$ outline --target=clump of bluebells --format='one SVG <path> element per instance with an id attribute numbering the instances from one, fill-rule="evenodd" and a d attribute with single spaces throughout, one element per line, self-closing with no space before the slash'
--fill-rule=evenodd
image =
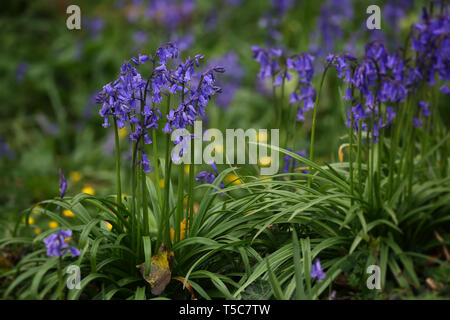
<path id="1" fill-rule="evenodd" d="M 389 126 L 396 114 L 395 109 L 391 106 L 398 106 L 399 103 L 405 101 L 408 92 L 407 85 L 405 82 L 406 70 L 404 62 L 398 53 L 390 54 L 387 50 L 383 43 L 376 41 L 367 44 L 364 57 L 360 61 L 354 56 L 347 54 L 343 54 L 339 56 L 329 55 L 327 58 L 327 63 L 335 66 L 339 76 L 345 82 L 349 84 L 344 99 L 357 102 L 347 114 L 347 127 L 351 126 L 351 117 L 353 117 L 355 130 L 372 131 L 373 140 L 376 142 L 381 129 Z M 386 110 L 382 110 L 382 103 L 387 105 Z"/>
<path id="2" fill-rule="evenodd" d="M 411 34 L 412 38 L 411 49 L 414 55 L 413 59 L 406 58 L 406 51 L 390 53 L 382 42 L 378 41 L 371 42 L 366 45 L 365 54 L 360 61 L 351 54 L 331 55 L 327 56 L 327 63 L 335 66 L 340 78 L 349 85 L 343 99 L 350 100 L 354 104 L 347 114 L 347 127 L 351 126 L 351 117 L 353 117 L 355 130 L 370 131 L 376 143 L 381 129 L 389 127 L 399 111 L 399 106 L 409 94 L 417 94 L 424 84 L 431 86 L 436 84 L 438 79 L 444 82 L 450 80 L 450 63 L 448 57 L 450 42 L 448 31 L 450 27 L 450 17 L 446 15 L 439 15 L 433 19 L 424 7 L 422 17 L 423 23 L 413 25 Z M 429 102 L 419 100 L 417 104 L 416 113 L 412 120 L 415 127 L 421 127 L 424 119 L 431 115 Z M 445 83 L 441 88 L 441 92 L 448 93 L 448 87 Z M 386 106 L 383 110 L 382 105 Z"/>
<path id="3" fill-rule="evenodd" d="M 295 74 L 298 80 L 298 84 L 295 89 L 290 95 L 289 103 L 293 105 L 298 105 L 297 116 L 297 121 L 305 121 L 304 113 L 314 107 L 314 102 L 316 98 L 316 91 L 312 86 L 312 80 L 315 74 L 313 65 L 314 57 L 307 52 L 285 57 L 281 49 L 265 49 L 258 46 L 252 46 L 253 58 L 260 63 L 260 70 L 258 74 L 258 79 L 271 78 L 273 87 L 284 87 L 285 83 L 293 79 L 291 72 Z"/>
<path id="4" fill-rule="evenodd" d="M 415 24 L 412 31 L 412 38 L 411 49 L 415 51 L 416 67 L 410 71 L 410 78 L 408 79 L 410 83 L 415 83 L 419 82 L 423 79 L 430 85 L 435 85 L 437 76 L 441 81 L 446 81 L 450 80 L 450 62 L 449 58 L 450 42 L 450 37 L 449 33 L 450 27 L 450 15 L 446 14 L 440 14 L 433 18 L 424 7 L 423 10 L 421 23 Z M 449 92 L 448 85 L 443 85 L 440 90 L 448 95 Z"/>
<path id="5" fill-rule="evenodd" d="M 184 61 L 170 69 L 171 60 L 178 58 L 178 49 L 172 42 L 159 47 L 154 56 L 141 55 L 132 58 L 123 64 L 119 78 L 103 87 L 102 91 L 97 96 L 97 103 L 102 105 L 99 113 L 104 119 L 103 127 L 109 127 L 112 117 L 120 129 L 128 125 L 132 128 L 130 139 L 138 145 L 142 140 L 146 144 L 152 144 L 151 131 L 159 128 L 159 122 L 163 117 L 159 107 L 165 95 L 177 97 L 179 101 L 171 100 L 179 106 L 169 110 L 165 116 L 167 121 L 163 126 L 164 133 L 170 133 L 175 129 L 185 129 L 192 125 L 197 118 L 202 116 L 211 97 L 221 91 L 219 87 L 215 86 L 216 79 L 215 74 L 224 72 L 224 68 L 215 66 L 198 75 L 195 70 L 204 56 L 199 54 L 193 58 L 189 57 Z M 135 67 L 145 64 L 149 60 L 152 65 L 150 76 L 145 80 Z M 145 172 L 149 172 L 150 168 L 147 154 L 142 149 L 140 162 L 143 166 Z M 182 139 L 178 139 L 175 144 L 180 143 Z M 199 80 L 195 81 L 196 76 L 199 76 Z M 187 148 L 182 148 L 182 154 Z"/>

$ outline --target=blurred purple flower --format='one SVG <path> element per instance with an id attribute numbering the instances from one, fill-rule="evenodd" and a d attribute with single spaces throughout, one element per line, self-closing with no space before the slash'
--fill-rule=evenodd
<path id="1" fill-rule="evenodd" d="M 49 121 L 46 116 L 42 114 L 38 114 L 36 117 L 36 120 L 42 131 L 45 133 L 53 136 L 58 134 L 60 130 L 58 125 Z"/>
<path id="2" fill-rule="evenodd" d="M 23 82 L 24 79 L 27 72 L 29 68 L 29 66 L 27 62 L 21 62 L 16 68 L 16 81 L 19 83 Z"/>
<path id="3" fill-rule="evenodd" d="M 0 137 L 0 158 L 5 157 L 9 159 L 13 159 L 15 156 L 14 152 L 11 150 L 9 144 Z"/>
<path id="4" fill-rule="evenodd" d="M 58 171 L 59 177 L 59 181 L 60 193 L 60 197 L 63 198 L 64 198 L 65 195 L 67 190 L 67 181 L 61 168 L 60 167 Z"/>
<path id="5" fill-rule="evenodd" d="M 145 32 L 140 30 L 135 32 L 134 32 L 132 37 L 133 39 L 133 41 L 136 45 L 141 46 L 146 43 L 148 39 L 148 34 Z"/>

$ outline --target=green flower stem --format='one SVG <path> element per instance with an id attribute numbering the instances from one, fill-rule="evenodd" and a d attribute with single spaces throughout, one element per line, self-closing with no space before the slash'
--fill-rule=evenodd
<path id="1" fill-rule="evenodd" d="M 115 141 L 115 152 L 116 168 L 117 198 L 116 200 L 119 207 L 122 203 L 121 199 L 122 195 L 121 188 L 121 184 L 120 163 L 120 147 L 119 140 L 118 127 L 116 118 L 114 118 Z"/>
<path id="2" fill-rule="evenodd" d="M 170 134 L 165 132 L 165 164 L 164 181 L 164 185 L 163 204 L 161 207 L 161 212 L 158 230 L 158 235 L 155 248 L 158 248 L 162 239 L 165 239 L 166 244 L 170 244 L 169 227 L 169 203 L 170 181 L 171 158 L 170 155 Z M 166 116 L 169 112 L 170 108 L 170 100 L 171 96 L 169 95 L 167 100 L 166 109 Z"/>
<path id="3" fill-rule="evenodd" d="M 194 211 L 194 169 L 195 171 L 194 162 L 194 153 L 193 140 L 191 137 L 191 144 L 190 148 L 191 152 L 191 162 L 189 168 L 189 186 L 188 211 L 189 209 L 187 216 L 186 227 L 185 232 L 187 233 L 191 225 L 191 220 L 193 219 Z"/>
<path id="4" fill-rule="evenodd" d="M 353 178 L 353 137 L 354 119 L 354 115 L 352 111 L 351 113 L 351 124 L 349 130 L 349 163 L 350 183 L 350 190 L 352 197 L 354 193 Z M 351 205 L 353 205 L 353 196 L 351 199 Z"/>
<path id="5" fill-rule="evenodd" d="M 334 59 L 331 59 L 327 64 L 323 73 L 322 76 L 315 103 L 314 104 L 314 108 L 312 124 L 311 138 L 310 153 L 310 161 L 313 162 L 314 160 L 314 151 L 315 131 L 316 123 L 318 106 L 320 99 L 320 97 L 325 78 L 327 72 L 330 66 Z M 308 178 L 308 188 L 312 187 L 311 186 L 311 177 L 310 175 Z M 309 176 L 312 172 L 312 168 L 310 166 L 309 171 Z"/>
<path id="6" fill-rule="evenodd" d="M 59 256 L 58 267 L 58 298 L 59 300 L 63 300 L 63 283 L 62 266 L 62 256 Z"/>
<path id="7" fill-rule="evenodd" d="M 174 237 L 174 241 L 177 242 L 180 240 L 180 224 L 183 219 L 184 203 L 184 170 L 184 166 L 182 162 L 180 165 L 179 163 L 178 186 L 178 193 L 177 208 L 175 220 L 174 231 L 175 235 Z"/>
<path id="8" fill-rule="evenodd" d="M 358 127 L 358 145 L 357 156 L 358 170 L 359 188 L 359 193 L 362 194 L 363 183 L 362 164 L 362 129 L 361 131 L 362 125 L 362 120 L 359 120 Z"/>
<path id="9" fill-rule="evenodd" d="M 133 149 L 131 169 L 131 180 L 132 204 L 132 208 L 130 216 L 129 215 L 131 234 L 131 249 L 132 249 L 134 253 L 136 249 L 136 236 L 135 238 L 136 232 L 136 221 L 135 223 L 136 215 L 136 161 L 137 145 L 136 141 L 133 141 Z"/>
<path id="10" fill-rule="evenodd" d="M 147 195 L 146 174 L 142 170 L 141 175 L 141 183 L 142 195 L 141 193 L 142 200 L 142 204 L 143 224 L 144 224 L 143 231 L 143 235 L 145 236 L 149 236 L 149 215 L 148 208 Z"/>
<path id="11" fill-rule="evenodd" d="M 158 201 L 161 208 L 162 205 L 162 201 L 161 190 L 159 183 L 160 179 L 159 172 L 159 168 L 157 148 L 157 137 L 156 130 L 152 130 L 152 140 L 154 164 L 155 177 L 156 181 L 155 186 L 156 184 L 156 189 L 158 197 Z"/>
<path id="12" fill-rule="evenodd" d="M 277 103 L 276 93 L 276 89 L 274 85 L 273 85 L 275 81 L 275 77 L 273 74 L 272 79 L 272 93 L 274 109 L 275 120 L 274 125 L 274 129 L 279 128 L 279 115 L 280 117 L 279 107 Z"/>
<path id="13" fill-rule="evenodd" d="M 141 227 L 142 229 L 141 222 L 142 222 L 141 217 L 142 207 L 141 196 L 142 192 L 140 183 L 143 175 L 144 175 L 142 164 L 138 164 L 136 172 L 136 179 L 137 183 L 136 187 L 137 191 L 136 198 L 137 207 L 136 214 L 135 219 L 136 217 L 136 239 L 137 243 L 136 248 L 136 256 L 137 260 L 136 263 L 139 263 L 141 260 Z M 139 149 L 138 154 L 138 159 L 142 159 L 142 155 L 143 151 Z M 142 149 L 143 143 L 140 143 Z"/>

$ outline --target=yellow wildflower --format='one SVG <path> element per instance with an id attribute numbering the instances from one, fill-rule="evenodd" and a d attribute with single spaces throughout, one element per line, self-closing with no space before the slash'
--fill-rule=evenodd
<path id="1" fill-rule="evenodd" d="M 82 193 L 93 195 L 95 195 L 95 190 L 90 186 L 86 186 L 82 189 Z"/>
<path id="2" fill-rule="evenodd" d="M 28 224 L 30 225 L 34 224 L 35 221 L 33 217 L 28 217 Z M 25 217 L 22 219 L 23 223 L 26 223 L 27 221 Z"/>
<path id="3" fill-rule="evenodd" d="M 110 223 L 106 221 L 105 220 L 105 224 L 109 231 L 110 230 L 111 231 L 112 230 L 112 226 L 111 223 Z"/>
<path id="4" fill-rule="evenodd" d="M 186 224 L 186 218 L 185 218 L 181 221 L 180 226 L 180 240 L 183 240 L 185 238 Z M 173 228 L 171 228 L 170 231 L 170 236 L 172 241 L 174 241 L 175 236 L 175 232 Z"/>
<path id="5" fill-rule="evenodd" d="M 225 182 L 229 183 L 238 184 L 242 184 L 242 183 L 239 177 L 232 173 L 231 173 L 227 175 L 224 180 L 225 180 Z"/>
<path id="6" fill-rule="evenodd" d="M 50 223 L 49 221 L 48 227 L 52 229 L 56 228 L 60 225 L 55 221 L 51 221 Z"/>
<path id="7" fill-rule="evenodd" d="M 269 167 L 271 164 L 271 157 L 265 156 L 267 157 L 261 157 L 258 162 L 261 167 Z"/>
<path id="8" fill-rule="evenodd" d="M 79 182 L 82 178 L 82 176 L 80 172 L 76 171 L 72 171 L 71 173 L 70 171 L 70 180 L 72 180 L 74 182 Z"/>
<path id="9" fill-rule="evenodd" d="M 128 133 L 128 129 L 127 127 L 123 127 L 123 128 L 118 130 L 118 134 L 120 138 L 122 138 L 126 137 Z"/>
<path id="10" fill-rule="evenodd" d="M 75 217 L 75 215 L 72 211 L 68 210 L 63 210 L 63 215 L 67 217 Z"/>
<path id="11" fill-rule="evenodd" d="M 38 214 L 41 212 L 37 209 L 43 208 L 42 207 L 38 205 L 36 206 L 32 209 L 32 213 L 37 215 Z"/>
<path id="12" fill-rule="evenodd" d="M 258 134 L 257 138 L 258 142 L 266 142 L 268 137 L 267 133 L 265 132 L 258 132 Z"/>

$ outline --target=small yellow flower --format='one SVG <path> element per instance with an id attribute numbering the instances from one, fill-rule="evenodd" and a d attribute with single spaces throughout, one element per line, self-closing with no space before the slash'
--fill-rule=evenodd
<path id="1" fill-rule="evenodd" d="M 160 179 L 159 181 L 159 185 L 161 189 L 164 188 L 165 183 L 164 179 Z"/>
<path id="2" fill-rule="evenodd" d="M 261 157 L 258 162 L 261 167 L 269 167 L 271 164 L 271 157 L 265 156 L 267 157 Z"/>
<path id="3" fill-rule="evenodd" d="M 223 152 L 224 148 L 222 144 L 219 144 L 215 146 L 214 151 L 214 152 L 219 154 L 223 154 Z"/>
<path id="4" fill-rule="evenodd" d="M 63 215 L 67 217 L 75 217 L 75 215 L 72 211 L 68 210 L 63 210 Z"/>
<path id="5" fill-rule="evenodd" d="M 186 218 L 185 218 L 181 221 L 180 226 L 180 240 L 183 240 L 185 238 L 186 224 Z M 170 231 L 170 236 L 172 241 L 174 241 L 175 236 L 175 232 L 173 228 L 171 228 Z"/>
<path id="6" fill-rule="evenodd" d="M 268 137 L 267 133 L 265 132 L 258 132 L 258 134 L 257 138 L 258 142 L 266 142 Z"/>
<path id="7" fill-rule="evenodd" d="M 86 186 L 82 189 L 82 193 L 93 195 L 95 195 L 95 191 L 92 187 L 88 186 Z"/>
<path id="8" fill-rule="evenodd" d="M 70 180 L 71 180 L 76 183 L 77 182 L 79 182 L 82 178 L 82 176 L 80 172 L 76 171 L 72 171 L 70 174 Z"/>
<path id="9" fill-rule="evenodd" d="M 42 207 L 38 205 L 36 206 L 32 209 L 32 213 L 37 215 L 38 214 L 40 213 L 39 209 L 43 208 Z"/>
<path id="10" fill-rule="evenodd" d="M 34 234 L 37 235 L 38 235 L 42 232 L 41 228 L 35 228 L 34 230 Z"/>
<path id="11" fill-rule="evenodd" d="M 35 221 L 33 217 L 28 217 L 28 224 L 30 225 L 34 224 Z M 27 221 L 25 217 L 22 219 L 23 223 L 27 223 L 25 222 Z"/>
<path id="12" fill-rule="evenodd" d="M 52 229 L 56 228 L 60 225 L 55 221 L 51 221 L 50 223 L 49 221 L 48 227 Z"/>
<path id="13" fill-rule="evenodd" d="M 111 231 L 112 230 L 112 226 L 111 223 L 110 223 L 106 221 L 105 220 L 105 224 L 109 231 L 110 230 Z"/>
<path id="14" fill-rule="evenodd" d="M 242 183 L 239 177 L 232 173 L 231 173 L 227 175 L 224 180 L 226 181 L 224 182 L 235 184 L 242 184 Z"/>
<path id="15" fill-rule="evenodd" d="M 123 128 L 118 130 L 119 137 L 122 138 L 126 137 L 128 133 L 128 129 L 127 127 L 123 127 Z"/>

